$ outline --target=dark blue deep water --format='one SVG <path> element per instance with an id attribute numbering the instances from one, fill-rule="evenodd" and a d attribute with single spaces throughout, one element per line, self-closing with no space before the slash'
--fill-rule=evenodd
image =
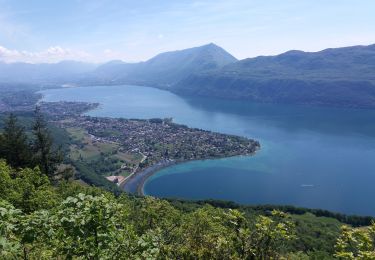
<path id="1" fill-rule="evenodd" d="M 321 208 L 350 214 L 375 215 L 375 110 L 364 110 L 255 103 L 240 101 L 231 101 L 203 98 L 193 98 L 181 97 L 168 92 L 152 88 L 133 86 L 103 86 L 86 88 L 70 88 L 44 91 L 45 101 L 56 101 L 60 100 L 100 102 L 103 106 L 88 114 L 96 116 L 139 118 L 173 117 L 175 122 L 209 130 L 245 136 L 257 139 L 261 142 L 261 150 L 254 156 L 190 162 L 163 169 L 148 179 L 144 188 L 146 194 L 163 197 L 173 197 L 193 199 L 205 199 L 209 198 L 230 200 L 246 204 L 288 204 L 313 208 Z"/>

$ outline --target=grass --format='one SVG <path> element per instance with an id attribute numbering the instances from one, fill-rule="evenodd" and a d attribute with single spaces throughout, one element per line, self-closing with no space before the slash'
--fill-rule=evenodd
<path id="1" fill-rule="evenodd" d="M 73 160 L 77 160 L 81 158 L 87 160 L 92 160 L 100 156 L 100 150 L 96 147 L 91 145 L 87 145 L 82 149 L 80 149 L 76 146 L 72 146 L 71 149 L 71 157 Z"/>
<path id="2" fill-rule="evenodd" d="M 95 143 L 93 146 L 97 147 L 100 152 L 106 154 L 111 153 L 115 151 L 117 153 L 119 146 L 118 144 L 110 143 Z"/>
<path id="3" fill-rule="evenodd" d="M 119 159 L 126 162 L 131 164 L 135 164 L 139 163 L 142 159 L 143 158 L 142 154 L 138 153 L 128 153 L 118 152 L 115 156 Z"/>
<path id="4" fill-rule="evenodd" d="M 130 175 L 130 172 L 128 171 L 122 170 L 117 173 L 118 175 L 126 177 Z"/>
<path id="5" fill-rule="evenodd" d="M 106 172 L 100 174 L 104 176 L 116 175 L 127 176 L 130 174 L 130 170 L 121 169 L 122 164 L 138 165 L 141 161 L 143 159 L 143 155 L 139 153 L 125 153 L 120 151 L 120 145 L 116 143 L 105 142 L 97 141 L 93 140 L 86 130 L 79 128 L 74 127 L 66 129 L 73 141 L 75 143 L 70 145 L 70 151 L 69 155 L 71 159 L 76 161 L 81 160 L 88 162 L 88 163 L 97 161 L 101 159 L 109 159 L 104 161 L 111 161 L 110 159 L 118 159 L 119 161 L 113 164 L 117 170 Z"/>
<path id="6" fill-rule="evenodd" d="M 66 129 L 76 144 L 70 145 L 70 156 L 73 160 L 77 160 L 80 158 L 87 160 L 93 160 L 97 158 L 95 157 L 103 156 L 103 154 L 108 154 L 117 152 L 119 146 L 116 144 L 108 143 L 104 143 L 93 141 L 89 135 L 84 129 L 78 128 L 68 128 Z"/>
<path id="7" fill-rule="evenodd" d="M 75 141 L 80 141 L 84 140 L 85 136 L 87 133 L 86 131 L 80 128 L 68 128 L 66 129 L 70 135 L 74 140 Z"/>

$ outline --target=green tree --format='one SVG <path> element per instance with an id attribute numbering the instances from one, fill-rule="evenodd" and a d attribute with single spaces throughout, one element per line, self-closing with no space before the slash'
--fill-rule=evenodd
<path id="1" fill-rule="evenodd" d="M 50 182 L 47 176 L 41 173 L 38 168 L 32 169 L 25 168 L 18 172 L 13 180 L 13 188 L 15 192 L 16 196 L 11 198 L 13 202 L 16 207 L 21 209 L 27 213 L 35 211 L 41 209 L 50 209 L 54 207 L 58 202 L 58 197 L 53 186 L 51 186 Z"/>
<path id="2" fill-rule="evenodd" d="M 255 230 L 248 239 L 249 246 L 251 254 L 257 259 L 277 259 L 282 253 L 286 253 L 287 242 L 295 238 L 294 233 L 294 225 L 289 219 L 288 215 L 282 212 L 278 211 L 272 211 L 272 218 L 264 216 L 259 216 L 255 225 Z"/>
<path id="3" fill-rule="evenodd" d="M 79 194 L 75 197 L 68 197 L 60 206 L 56 214 L 56 218 L 58 222 L 57 237 L 57 243 L 55 246 L 56 254 L 66 256 L 69 260 L 74 256 L 83 257 L 87 259 L 113 259 L 130 257 L 133 248 L 132 241 L 137 241 L 131 225 L 129 225 L 127 220 L 128 210 L 123 204 L 117 203 L 113 197 L 108 198 L 103 195 L 94 197 L 90 195 Z"/>
<path id="4" fill-rule="evenodd" d="M 181 234 L 181 241 L 176 247 L 180 255 L 176 258 L 193 259 L 239 259 L 238 253 L 234 245 L 235 242 L 234 237 L 236 234 L 232 223 L 230 223 L 231 217 L 225 210 L 212 207 L 207 205 L 190 213 L 182 215 L 182 224 L 180 232 Z"/>
<path id="5" fill-rule="evenodd" d="M 129 203 L 129 208 L 131 208 L 129 218 L 135 227 L 137 232 L 140 237 L 139 247 L 140 247 L 138 251 L 145 251 L 145 254 L 152 256 L 155 254 L 164 259 L 172 258 L 173 259 L 178 258 L 179 254 L 177 251 L 179 246 L 182 242 L 181 237 L 182 232 L 180 228 L 183 220 L 181 212 L 176 209 L 167 201 L 151 197 L 145 197 L 140 201 L 139 205 L 134 205 L 134 203 Z M 131 202 L 128 198 L 122 197 L 121 202 Z"/>
<path id="6" fill-rule="evenodd" d="M 48 176 L 50 180 L 55 181 L 57 166 L 63 160 L 60 149 L 53 149 L 53 140 L 49 131 L 47 127 L 47 124 L 41 112 L 39 107 L 36 107 L 35 112 L 35 122 L 33 128 L 35 138 L 33 147 L 34 153 L 34 160 L 35 164 L 39 166 L 42 173 Z"/>
<path id="7" fill-rule="evenodd" d="M 14 114 L 11 114 L 5 119 L 3 132 L 0 136 L 0 158 L 4 158 L 11 166 L 17 168 L 30 166 L 31 160 L 31 153 L 29 144 L 27 140 L 27 136 L 25 132 L 24 127 L 20 126 L 16 117 Z"/>
<path id="8" fill-rule="evenodd" d="M 55 245 L 58 243 L 56 233 L 58 220 L 55 215 L 53 210 L 39 210 L 30 214 L 22 216 L 22 220 L 18 226 L 18 232 L 19 240 L 22 246 L 23 256 L 24 259 L 52 259 L 55 249 Z"/>
<path id="9" fill-rule="evenodd" d="M 240 259 L 279 259 L 281 256 L 286 255 L 288 242 L 295 238 L 295 231 L 294 224 L 288 215 L 279 211 L 273 211 L 271 217 L 259 216 L 256 218 L 255 223 L 249 223 L 243 214 L 236 210 L 230 210 L 228 215 L 230 223 L 232 224 L 235 231 L 234 241 L 235 239 L 235 247 Z"/>
<path id="10" fill-rule="evenodd" d="M 0 199 L 0 259 L 16 259 L 21 256 L 21 245 L 19 242 L 16 234 L 17 230 L 17 226 L 19 222 L 21 211 L 14 208 L 11 204 L 4 200 Z"/>
<path id="11" fill-rule="evenodd" d="M 347 226 L 342 226 L 342 232 L 336 243 L 335 247 L 336 251 L 335 256 L 340 259 L 362 259 L 371 260 L 375 259 L 375 223 L 369 227 L 365 228 L 351 228 Z"/>
<path id="12" fill-rule="evenodd" d="M 13 186 L 13 181 L 11 177 L 12 171 L 12 170 L 7 164 L 5 161 L 0 159 L 0 198 L 4 199 L 5 200 L 9 200 L 9 197 L 14 193 Z"/>
<path id="13" fill-rule="evenodd" d="M 54 207 L 58 201 L 58 196 L 54 189 L 50 184 L 48 177 L 42 174 L 38 168 L 32 169 L 27 168 L 16 171 L 7 165 L 4 161 L 0 161 L 0 198 L 8 201 L 17 208 L 18 208 L 27 213 L 42 209 L 48 209 Z"/>

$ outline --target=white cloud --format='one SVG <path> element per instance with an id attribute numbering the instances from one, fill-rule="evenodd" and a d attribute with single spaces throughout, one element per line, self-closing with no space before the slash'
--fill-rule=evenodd
<path id="1" fill-rule="evenodd" d="M 54 46 L 42 51 L 36 52 L 24 51 L 14 50 L 8 49 L 0 45 L 0 61 L 7 62 L 7 63 L 16 62 L 41 63 L 49 63 L 58 62 L 64 60 L 94 61 L 94 56 L 86 52 L 78 50 L 74 50 L 67 48 L 63 48 L 59 46 Z"/>

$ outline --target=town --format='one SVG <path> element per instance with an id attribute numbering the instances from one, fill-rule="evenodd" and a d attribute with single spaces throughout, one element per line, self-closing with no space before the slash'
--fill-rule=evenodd
<path id="1" fill-rule="evenodd" d="M 70 159 L 85 161 L 99 174 L 114 182 L 121 181 L 147 168 L 166 161 L 183 161 L 209 159 L 252 154 L 260 148 L 259 142 L 251 139 L 193 128 L 174 123 L 171 118 L 161 119 L 133 119 L 94 117 L 86 116 L 80 114 L 99 106 L 95 103 L 73 102 L 53 102 L 49 103 L 41 103 L 41 108 L 53 123 L 67 130 L 75 138 L 70 148 Z M 105 164 L 114 164 L 110 166 Z"/>
<path id="2" fill-rule="evenodd" d="M 260 147 L 259 142 L 241 137 L 216 133 L 208 131 L 186 127 L 186 126 L 173 123 L 171 119 L 151 119 L 147 120 L 100 118 L 83 116 L 70 123 L 70 127 L 80 127 L 85 129 L 98 141 L 103 141 L 119 143 L 121 145 L 123 152 L 139 152 L 148 157 L 143 163 L 142 167 L 146 167 L 164 159 L 189 160 L 204 159 L 252 154 Z"/>

